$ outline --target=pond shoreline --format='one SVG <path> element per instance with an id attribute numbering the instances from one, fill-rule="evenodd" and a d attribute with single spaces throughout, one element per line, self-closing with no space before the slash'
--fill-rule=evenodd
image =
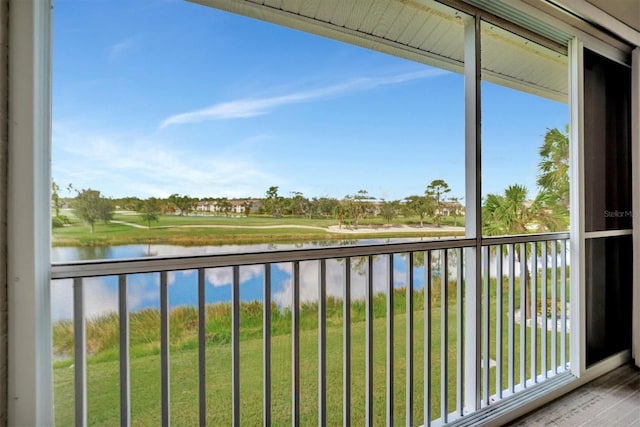
<path id="1" fill-rule="evenodd" d="M 200 224 L 156 226 L 148 227 L 124 221 L 113 221 L 109 224 L 96 225 L 96 232 L 90 233 L 79 227 L 68 227 L 76 232 L 68 232 L 67 228 L 53 230 L 52 247 L 71 246 L 83 247 L 92 246 L 115 246 L 133 244 L 163 244 L 183 246 L 210 246 L 266 244 L 292 244 L 311 241 L 322 242 L 339 242 L 345 240 L 404 238 L 454 238 L 464 236 L 464 227 L 457 227 L 425 225 L 424 227 L 404 225 L 382 226 L 361 226 L 357 228 L 334 225 L 327 227 L 293 224 L 265 225 L 246 225 Z M 112 230 L 113 226 L 121 229 Z"/>

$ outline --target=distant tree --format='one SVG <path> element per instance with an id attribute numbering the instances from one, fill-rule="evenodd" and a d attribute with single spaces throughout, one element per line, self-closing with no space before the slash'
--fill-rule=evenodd
<path id="1" fill-rule="evenodd" d="M 315 211 L 321 216 L 327 218 L 332 216 L 335 212 L 336 207 L 341 203 L 335 198 L 323 197 L 318 198 L 314 198 L 312 203 L 316 206 Z"/>
<path id="2" fill-rule="evenodd" d="M 278 218 L 281 216 L 282 212 L 284 198 L 278 194 L 279 186 L 272 186 L 266 191 L 264 203 L 264 208 L 266 212 L 270 213 L 273 217 Z"/>
<path id="3" fill-rule="evenodd" d="M 368 195 L 367 190 L 360 189 L 356 194 L 350 195 L 345 196 L 346 210 L 347 215 L 353 220 L 353 224 L 355 228 L 357 228 L 361 219 L 363 219 L 367 212 L 367 205 L 370 200 L 372 200 L 372 197 Z"/>
<path id="4" fill-rule="evenodd" d="M 336 204 L 333 210 L 333 214 L 338 221 L 339 228 L 342 228 L 346 214 L 347 214 L 347 210 L 345 206 L 341 204 Z"/>
<path id="5" fill-rule="evenodd" d="M 137 211 L 138 208 L 142 202 L 142 200 L 137 197 L 126 197 L 114 200 L 115 203 L 123 209 L 133 211 Z"/>
<path id="6" fill-rule="evenodd" d="M 461 198 L 457 197 L 450 197 L 449 200 L 451 204 L 452 212 L 454 219 L 454 226 L 458 227 L 457 221 L 459 214 L 462 212 L 463 208 L 462 204 L 460 202 Z"/>
<path id="7" fill-rule="evenodd" d="M 136 210 L 144 221 L 148 223 L 148 228 L 151 228 L 151 221 L 158 221 L 162 210 L 162 206 L 160 200 L 152 197 L 142 201 L 140 201 Z"/>
<path id="8" fill-rule="evenodd" d="M 309 210 L 310 206 L 309 200 L 300 192 L 292 192 L 290 202 L 291 214 L 301 216 L 306 215 Z"/>
<path id="9" fill-rule="evenodd" d="M 425 194 L 435 200 L 436 207 L 435 212 L 435 218 L 437 227 L 441 227 L 441 219 L 443 208 L 442 204 L 443 196 L 451 191 L 448 184 L 442 179 L 438 179 L 432 181 L 427 187 Z"/>
<path id="10" fill-rule="evenodd" d="M 168 199 L 169 203 L 179 210 L 180 216 L 187 215 L 194 210 L 198 202 L 198 198 L 193 198 L 187 195 L 180 195 L 176 193 L 170 195 Z"/>
<path id="11" fill-rule="evenodd" d="M 86 224 L 89 225 L 92 233 L 94 232 L 94 226 L 97 221 L 102 221 L 107 223 L 112 219 L 114 210 L 111 201 L 101 196 L 99 191 L 90 189 L 84 189 L 78 191 L 73 203 L 73 207 L 75 215 Z"/>
<path id="12" fill-rule="evenodd" d="M 380 208 L 380 214 L 384 219 L 386 224 L 392 224 L 393 219 L 397 217 L 400 205 L 400 201 L 383 201 L 383 202 Z"/>
<path id="13" fill-rule="evenodd" d="M 405 210 L 407 214 L 412 215 L 417 215 L 420 220 L 420 227 L 423 227 L 424 222 L 424 218 L 428 215 L 433 214 L 434 210 L 434 203 L 432 198 L 425 196 L 413 195 L 405 198 Z"/>
<path id="14" fill-rule="evenodd" d="M 180 201 L 181 196 L 179 194 L 175 193 L 169 196 L 167 200 L 168 200 L 168 202 L 174 209 L 180 211 L 179 207 Z M 180 212 L 180 216 L 184 213 Z"/>
<path id="15" fill-rule="evenodd" d="M 250 200 L 245 200 L 247 201 L 244 201 L 242 206 L 243 208 L 243 212 L 245 216 L 245 217 L 249 217 L 250 213 L 251 213 L 252 203 Z"/>
<path id="16" fill-rule="evenodd" d="M 55 217 L 58 217 L 60 214 L 60 197 L 59 193 L 60 189 L 59 185 L 54 181 L 52 180 L 51 188 L 52 190 L 51 198 L 55 213 Z"/>
<path id="17" fill-rule="evenodd" d="M 233 204 L 226 197 L 223 197 L 216 199 L 216 204 L 220 212 L 224 213 L 226 217 L 229 217 L 233 207 Z"/>
<path id="18" fill-rule="evenodd" d="M 315 197 L 308 201 L 308 206 L 307 215 L 309 219 L 313 218 L 315 216 L 321 216 L 322 214 L 321 215 L 320 199 Z"/>

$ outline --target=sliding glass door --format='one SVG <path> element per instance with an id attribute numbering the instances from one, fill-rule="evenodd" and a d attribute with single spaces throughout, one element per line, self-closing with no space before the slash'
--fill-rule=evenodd
<path id="1" fill-rule="evenodd" d="M 586 326 L 586 367 L 631 347 L 632 255 L 632 220 L 630 102 L 631 73 L 628 67 L 612 61 L 589 50 L 584 50 L 584 158 L 585 244 Z"/>

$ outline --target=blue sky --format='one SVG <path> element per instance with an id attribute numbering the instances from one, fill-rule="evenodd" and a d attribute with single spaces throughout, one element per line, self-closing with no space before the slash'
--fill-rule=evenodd
<path id="1" fill-rule="evenodd" d="M 330 196 L 339 198 L 365 188 L 373 197 L 391 200 L 422 193 L 432 179 L 444 179 L 452 188 L 451 196 L 464 197 L 464 113 L 462 76 L 354 46 L 178 0 L 56 0 L 54 16 L 53 123 L 53 179 L 64 189 L 70 182 L 77 188 L 94 188 L 109 196 L 165 197 L 173 193 L 218 197 L 262 197 L 269 186 L 278 185 L 283 196 L 298 190 L 308 197 Z M 538 149 L 547 128 L 564 126 L 568 120 L 568 106 L 486 83 L 483 87 L 483 192 L 501 192 L 508 184 L 521 183 L 534 193 Z"/>

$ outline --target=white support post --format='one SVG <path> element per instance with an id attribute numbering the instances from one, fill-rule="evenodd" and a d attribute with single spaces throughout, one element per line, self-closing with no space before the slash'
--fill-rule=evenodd
<path id="1" fill-rule="evenodd" d="M 9 144 L 8 173 L 9 177 L 7 214 L 9 336 L 8 375 L 8 425 L 53 426 L 52 350 L 49 281 L 51 223 L 50 218 L 50 148 L 51 126 L 51 36 L 52 5 L 50 0 L 22 0 L 11 2 L 9 20 Z"/>
<path id="2" fill-rule="evenodd" d="M 584 281 L 585 267 L 585 237 L 584 214 L 584 151 L 583 147 L 584 131 L 583 123 L 584 113 L 584 78 L 583 43 L 577 39 L 573 39 L 569 44 L 570 131 L 570 169 L 571 173 L 570 186 L 570 261 L 571 265 L 570 288 L 570 328 L 571 332 L 570 341 L 570 361 L 572 373 L 578 377 L 582 375 L 586 368 L 585 307 L 585 294 L 586 290 Z"/>
<path id="3" fill-rule="evenodd" d="M 481 218 L 481 182 L 480 81 L 481 77 L 480 54 L 480 18 L 476 17 L 465 26 L 464 78 L 465 82 L 465 164 L 466 238 L 476 238 L 476 246 L 465 251 L 464 354 L 464 402 L 465 412 L 477 411 L 480 407 L 481 367 L 481 301 L 482 285 L 481 262 L 482 225 Z"/>
<path id="4" fill-rule="evenodd" d="M 633 232 L 633 251 L 637 260 L 637 254 L 640 254 L 640 47 L 636 47 L 632 53 L 631 106 L 631 114 L 632 170 L 632 188 Z M 633 330 L 632 335 L 632 356 L 635 360 L 635 364 L 640 367 L 640 267 L 637 263 L 633 263 L 633 283 L 632 326 Z"/>

